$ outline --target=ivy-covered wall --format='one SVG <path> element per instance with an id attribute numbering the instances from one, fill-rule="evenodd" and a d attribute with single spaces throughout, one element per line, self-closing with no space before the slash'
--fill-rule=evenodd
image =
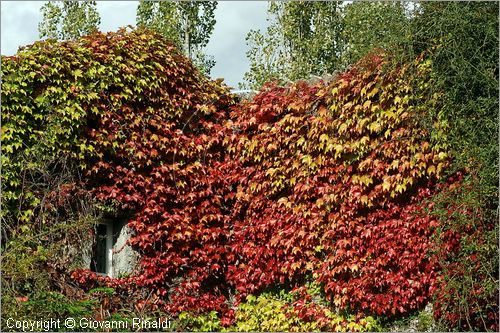
<path id="1" fill-rule="evenodd" d="M 463 172 L 446 173 L 451 160 L 447 139 L 447 124 L 436 111 L 442 107 L 442 95 L 432 89 L 435 80 L 430 59 L 422 56 L 410 63 L 395 66 L 384 52 L 375 52 L 329 82 L 298 82 L 285 87 L 268 84 L 252 99 L 238 103 L 223 83 L 206 79 L 173 46 L 158 35 L 145 30 L 121 30 L 116 33 L 97 33 L 72 42 L 41 41 L 2 61 L 2 184 L 6 266 L 2 266 L 2 281 L 9 291 L 1 295 L 9 311 L 15 312 L 16 304 L 27 307 L 25 298 L 46 299 L 40 288 L 55 291 L 75 302 L 89 301 L 79 313 L 96 311 L 92 304 L 100 304 L 100 317 L 133 313 L 163 313 L 177 318 L 179 328 L 221 330 L 376 330 L 382 322 L 415 314 L 446 289 L 441 276 L 448 255 L 458 250 L 466 230 L 447 230 L 434 212 L 437 199 L 461 187 Z M 64 244 L 79 244 L 93 238 L 92 224 L 108 216 L 125 219 L 132 233 L 129 243 L 140 256 L 136 273 L 109 279 L 81 267 Z M 485 310 L 492 314 L 487 328 L 496 328 L 495 304 Z M 441 199 L 449 217 L 453 219 L 454 205 Z M 431 128 L 420 126 L 423 118 L 432 123 Z M 275 313 L 279 321 L 268 320 L 268 313 Z M 442 316 L 442 306 L 436 306 L 436 317 Z M 22 273 L 13 273 L 16 266 L 23 266 Z M 30 274 L 34 270 L 48 273 Z"/>

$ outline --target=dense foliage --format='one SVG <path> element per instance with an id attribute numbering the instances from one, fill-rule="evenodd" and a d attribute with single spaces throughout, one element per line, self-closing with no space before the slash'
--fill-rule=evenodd
<path id="1" fill-rule="evenodd" d="M 405 68 L 384 72 L 382 58 L 374 56 L 329 85 L 300 83 L 286 88 L 274 87 L 265 90 L 252 101 L 234 109 L 231 120 L 222 127 L 223 114 L 209 113 L 209 120 L 196 113 L 177 133 L 169 129 L 177 124 L 158 120 L 157 127 L 140 109 L 129 115 L 131 122 L 115 122 L 121 115 L 105 118 L 91 134 L 98 155 L 107 156 L 90 169 L 96 180 L 107 180 L 94 190 L 100 200 L 112 200 L 122 209 L 131 211 L 130 227 L 136 232 L 130 241 L 141 252 L 141 273 L 121 282 L 133 289 L 142 286 L 153 288 L 158 298 L 155 303 L 173 314 L 187 310 L 201 313 L 213 309 L 222 315 L 221 323 L 226 326 L 234 320 L 228 296 L 234 293 L 236 304 L 247 296 L 278 285 L 299 286 L 309 275 L 323 285 L 327 299 L 339 308 L 388 316 L 407 313 L 426 305 L 436 276 L 436 263 L 428 255 L 431 235 L 438 222 L 430 216 L 416 214 L 430 206 L 424 199 L 432 195 L 434 184 L 448 162 L 442 135 L 431 139 L 425 131 L 416 127 L 418 114 L 427 108 L 437 106 L 436 95 L 426 97 L 428 62 L 417 62 L 418 75 L 407 77 Z M 121 132 L 129 133 L 123 142 L 116 140 Z M 86 282 L 93 277 L 84 274 L 79 281 Z M 223 112 L 220 105 L 211 112 Z M 143 120 L 151 127 L 145 131 Z"/>
<path id="2" fill-rule="evenodd" d="M 167 292 L 160 284 L 169 285 L 173 277 L 182 275 L 188 256 L 196 267 L 196 254 L 181 251 L 183 241 L 188 246 L 199 237 L 207 238 L 206 243 L 199 246 L 199 255 L 204 255 L 217 240 L 211 235 L 226 236 L 196 224 L 216 224 L 220 214 L 214 209 L 223 209 L 212 200 L 217 193 L 218 179 L 208 177 L 202 163 L 218 169 L 212 162 L 220 153 L 220 120 L 226 118 L 225 108 L 232 102 L 224 87 L 203 77 L 171 44 L 157 35 L 141 31 L 127 32 L 122 30 L 117 33 L 91 35 L 74 42 L 57 43 L 51 40 L 37 43 L 13 56 L 3 58 L 2 107 L 2 183 L 3 199 L 2 222 L 7 239 L 3 255 L 13 258 L 11 272 L 2 274 L 3 279 L 13 278 L 13 293 L 29 293 L 45 289 L 40 284 L 26 290 L 14 274 L 16 261 L 33 252 L 38 253 L 48 248 L 60 237 L 78 246 L 78 229 L 66 234 L 57 230 L 64 224 L 59 219 L 72 218 L 78 221 L 88 217 L 94 222 L 104 214 L 130 214 L 137 217 L 128 224 L 138 233 L 131 241 L 142 253 L 143 274 L 134 280 L 137 287 L 144 285 L 159 288 L 159 296 Z M 160 278 L 147 268 L 158 264 L 158 249 L 153 242 L 179 237 L 180 242 L 164 252 L 166 270 Z M 27 271 L 47 271 L 47 265 L 67 266 L 76 254 L 61 256 L 51 252 L 51 257 L 28 264 Z M 192 218 L 193 226 L 186 223 L 180 234 L 177 229 L 180 220 Z M 176 199 L 187 207 L 175 206 Z M 158 240 L 150 236 L 157 230 Z M 92 208 L 90 212 L 83 211 L 89 204 Z M 187 278 L 181 285 L 190 284 Z M 180 237 L 185 231 L 187 238 Z M 184 302 L 193 302 L 189 297 Z"/>
<path id="3" fill-rule="evenodd" d="M 302 11 L 293 9 L 307 4 L 300 2 L 288 3 L 281 6 L 269 5 L 270 28 L 264 33 L 250 31 L 248 39 L 250 49 L 247 54 L 252 66 L 245 76 L 248 86 L 259 87 L 268 80 L 288 81 L 331 72 L 338 69 L 322 65 L 332 61 L 341 67 L 351 64 L 376 48 L 390 50 L 394 63 L 407 63 L 423 52 L 430 61 L 434 77 L 433 90 L 441 94 L 441 107 L 428 109 L 420 120 L 420 125 L 433 132 L 433 119 L 438 115 L 447 126 L 449 153 L 452 159 L 448 174 L 465 170 L 464 181 L 465 192 L 452 191 L 439 197 L 431 213 L 439 218 L 443 226 L 435 237 L 439 244 L 451 229 L 464 236 L 464 226 L 469 224 L 474 232 L 466 237 L 461 237 L 455 250 L 438 258 L 442 266 L 447 267 L 440 283 L 444 289 L 435 300 L 438 308 L 442 306 L 445 310 L 436 312 L 444 327 L 465 330 L 479 329 L 487 330 L 498 326 L 498 178 L 498 58 L 499 2 L 444 2 L 434 1 L 418 3 L 355 2 L 342 4 L 335 15 L 324 17 L 320 12 L 310 11 L 303 21 Z M 324 21 L 335 20 L 329 28 L 342 34 L 335 36 L 335 53 L 315 54 L 317 45 L 331 45 L 333 37 L 306 33 L 310 27 L 322 27 Z M 461 207 L 470 214 L 454 214 L 451 219 L 449 206 Z M 292 48 L 305 50 L 303 56 L 293 56 Z M 309 69 L 302 72 L 293 69 Z M 280 55 L 286 49 L 285 56 Z"/>
<path id="4" fill-rule="evenodd" d="M 441 259 L 446 268 L 442 283 L 445 288 L 436 301 L 442 307 L 441 316 L 446 326 L 461 330 L 498 330 L 498 287 L 499 283 L 498 256 L 498 186 L 499 182 L 498 173 L 499 148 L 498 139 L 498 106 L 499 10 L 499 2 L 479 2 L 457 3 L 437 2 L 422 4 L 414 24 L 414 43 L 416 51 L 429 50 L 429 57 L 433 62 L 432 68 L 436 78 L 434 89 L 443 92 L 443 107 L 439 110 L 430 110 L 429 114 L 440 112 L 449 126 L 448 140 L 453 160 L 450 171 L 466 170 L 464 186 L 440 197 L 436 203 L 439 208 L 436 212 L 443 224 L 443 233 L 454 231 L 461 235 L 459 244 L 451 254 Z"/>
<path id="5" fill-rule="evenodd" d="M 321 83 L 311 86 L 303 82 L 287 87 L 267 87 L 252 100 L 233 113 L 233 125 L 239 132 L 232 135 L 228 150 L 240 165 L 234 168 L 238 183 L 232 221 L 234 230 L 232 247 L 237 265 L 228 269 L 230 278 L 236 282 L 236 288 L 243 296 L 277 284 L 299 284 L 309 275 L 323 284 L 327 298 L 340 308 L 349 308 L 381 315 L 404 314 L 428 302 L 430 289 L 435 279 L 435 262 L 428 257 L 430 237 L 438 222 L 431 217 L 417 215 L 430 205 L 425 199 L 432 194 L 435 180 L 439 178 L 447 164 L 447 153 L 443 134 L 431 140 L 428 133 L 415 126 L 417 116 L 428 108 L 437 106 L 437 96 L 426 97 L 428 62 L 417 63 L 418 75 L 406 76 L 406 67 L 384 72 L 381 58 L 374 56 L 341 76 L 327 87 Z M 436 119 L 435 127 L 442 126 Z"/>
<path id="6" fill-rule="evenodd" d="M 253 295 L 248 295 L 245 301 L 239 305 L 235 315 L 236 322 L 234 326 L 224 327 L 214 311 L 205 315 L 193 316 L 186 312 L 181 313 L 177 322 L 177 328 L 192 331 L 215 331 L 242 332 L 263 331 L 268 332 L 293 331 L 336 331 L 340 332 L 353 331 L 368 331 L 372 332 L 381 330 L 381 326 L 373 317 L 345 316 L 332 312 L 328 307 L 326 301 L 321 298 L 320 287 L 309 283 L 307 286 L 287 292 L 283 289 L 279 292 L 270 291 L 262 293 L 257 297 Z"/>
<path id="7" fill-rule="evenodd" d="M 483 282 L 493 280 L 491 267 L 480 262 L 497 250 L 491 237 L 499 232 L 488 224 L 468 224 L 466 220 L 483 221 L 486 210 L 462 204 L 466 200 L 475 200 L 467 190 L 472 171 L 452 169 L 449 138 L 450 122 L 443 113 L 449 100 L 445 92 L 434 89 L 439 82 L 434 62 L 425 55 L 398 66 L 383 51 L 376 51 L 329 82 L 298 82 L 287 86 L 267 85 L 251 100 L 238 103 L 221 82 L 208 80 L 171 44 L 155 32 L 121 30 L 116 33 L 96 33 L 73 42 L 42 41 L 20 51 L 15 57 L 2 57 L 2 220 L 5 243 L 3 247 L 2 285 L 10 288 L 1 296 L 13 316 L 21 317 L 55 299 L 68 305 L 46 309 L 61 317 L 72 312 L 84 316 L 100 307 L 100 317 L 150 311 L 176 317 L 179 329 L 223 330 L 377 330 L 381 326 L 372 316 L 388 319 L 410 315 L 436 298 L 435 315 L 456 327 L 498 329 L 498 302 L 491 297 L 499 287 Z M 129 242 L 140 255 L 139 267 L 131 276 L 113 279 L 100 276 L 72 262 L 75 240 L 105 215 L 126 218 L 133 233 Z M 466 326 L 449 298 L 464 291 L 446 275 L 464 273 L 469 264 L 479 273 L 471 282 L 474 287 Z M 472 240 L 484 246 L 468 247 Z M 41 275 L 29 274 L 35 270 L 47 273 Z"/>

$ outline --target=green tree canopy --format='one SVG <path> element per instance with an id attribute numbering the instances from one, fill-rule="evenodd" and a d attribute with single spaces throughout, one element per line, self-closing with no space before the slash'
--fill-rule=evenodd
<path id="1" fill-rule="evenodd" d="M 306 79 L 313 75 L 320 76 L 344 69 L 363 57 L 374 48 L 395 49 L 411 50 L 411 12 L 416 6 L 401 3 L 369 2 L 320 2 L 294 1 L 292 2 L 270 2 L 268 12 L 269 26 L 265 32 L 251 30 L 247 36 L 247 42 L 250 48 L 247 54 L 250 64 L 250 70 L 245 74 L 243 87 L 259 88 L 263 83 L 272 80 L 283 82 Z"/>
<path id="2" fill-rule="evenodd" d="M 137 25 L 150 28 L 158 32 L 173 41 L 182 51 L 186 55 L 191 58 L 196 65 L 206 73 L 209 73 L 215 62 L 212 57 L 208 56 L 203 53 L 203 49 L 208 43 L 215 26 L 215 10 L 218 2 L 212 1 L 195 2 L 187 1 L 140 1 L 137 11 Z"/>
<path id="3" fill-rule="evenodd" d="M 55 2 L 48 2 L 41 8 L 42 16 L 42 20 L 38 26 L 40 38 L 54 38 L 60 40 L 64 40 L 75 39 L 81 36 L 86 35 L 98 30 L 100 22 L 100 17 L 96 7 L 96 1 L 59 1 Z"/>
<path id="4" fill-rule="evenodd" d="M 253 30 L 246 36 L 250 49 L 247 53 L 250 63 L 250 71 L 246 73 L 244 78 L 246 82 L 245 86 L 257 88 L 270 79 L 281 81 L 294 80 L 307 77 L 311 74 L 319 75 L 332 72 L 339 67 L 341 51 L 344 47 L 341 37 L 341 7 L 339 2 L 317 2 L 311 3 L 301 1 L 297 2 L 271 2 L 268 11 L 270 24 L 265 33 Z"/>
<path id="5" fill-rule="evenodd" d="M 342 31 L 345 48 L 342 53 L 342 62 L 344 66 L 354 63 L 375 48 L 382 48 L 388 50 L 396 50 L 404 51 L 397 53 L 412 54 L 410 17 L 415 5 L 402 2 L 353 2 L 348 4 L 343 8 Z"/>

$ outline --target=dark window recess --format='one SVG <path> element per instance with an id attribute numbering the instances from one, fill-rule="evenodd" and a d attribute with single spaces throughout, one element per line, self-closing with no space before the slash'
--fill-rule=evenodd
<path id="1" fill-rule="evenodd" d="M 113 267 L 112 268 L 113 259 L 111 253 L 116 244 L 122 229 L 126 223 L 125 221 L 112 222 L 108 220 L 108 222 L 96 225 L 95 230 L 96 237 L 93 245 L 90 269 L 95 272 L 107 275 L 112 277 Z"/>
<path id="2" fill-rule="evenodd" d="M 93 254 L 91 264 L 91 270 L 98 273 L 107 274 L 106 268 L 107 256 L 107 224 L 98 224 L 95 229 L 96 233 L 96 237 L 93 248 Z"/>

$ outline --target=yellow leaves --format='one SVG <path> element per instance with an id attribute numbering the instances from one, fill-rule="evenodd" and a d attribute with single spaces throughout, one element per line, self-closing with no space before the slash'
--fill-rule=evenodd
<path id="1" fill-rule="evenodd" d="M 281 197 L 277 202 L 279 203 L 277 204 L 283 206 L 287 208 L 291 208 L 292 206 L 292 202 L 289 201 L 287 197 Z"/>
<path id="2" fill-rule="evenodd" d="M 200 105 L 198 108 L 198 110 L 205 114 L 208 114 L 210 110 L 208 106 L 204 104 L 205 105 Z"/>
<path id="3" fill-rule="evenodd" d="M 406 189 L 406 184 L 397 184 L 395 189 L 394 191 L 399 193 L 403 193 Z"/>
<path id="4" fill-rule="evenodd" d="M 138 159 L 141 159 L 145 156 L 143 152 L 142 151 L 138 151 L 135 155 Z"/>
<path id="5" fill-rule="evenodd" d="M 4 144 L 2 148 L 4 154 L 7 153 L 13 153 L 14 149 L 14 146 L 12 145 L 6 145 Z"/>
<path id="6" fill-rule="evenodd" d="M 373 184 L 373 180 L 370 176 L 366 175 L 359 176 L 357 175 L 353 175 L 351 178 L 351 182 L 354 184 L 362 184 L 366 186 Z"/>
<path id="7" fill-rule="evenodd" d="M 390 110 L 386 110 L 382 112 L 382 116 L 389 120 L 395 120 L 397 118 L 397 114 L 393 111 L 396 111 L 391 108 Z"/>
<path id="8" fill-rule="evenodd" d="M 428 175 L 436 174 L 436 167 L 433 165 L 432 165 L 428 167 L 427 170 Z"/>
<path id="9" fill-rule="evenodd" d="M 247 143 L 246 148 L 250 153 L 254 151 L 259 145 L 258 141 L 256 140 L 252 140 Z"/>
<path id="10" fill-rule="evenodd" d="M 436 174 L 437 176 L 441 175 L 441 173 L 445 166 L 445 163 L 439 163 L 437 167 Z"/>
<path id="11" fill-rule="evenodd" d="M 345 296 L 335 296 L 334 298 L 334 302 L 335 306 L 340 307 L 343 303 L 344 298 L 345 300 Z M 344 290 L 343 291 L 344 293 Z"/>
<path id="12" fill-rule="evenodd" d="M 346 103 L 342 106 L 342 110 L 347 111 L 352 108 L 354 104 L 352 103 L 354 102 L 348 102 Z"/>
<path id="13" fill-rule="evenodd" d="M 285 177 L 282 175 L 280 175 L 276 180 L 272 182 L 272 188 L 277 189 L 279 189 L 283 187 L 283 182 L 285 181 Z M 262 188 L 262 184 L 260 184 L 256 186 L 258 189 Z"/>
<path id="14" fill-rule="evenodd" d="M 327 142 L 329 141 L 329 137 L 328 134 L 324 134 L 326 133 L 322 134 L 321 135 L 319 139 L 319 142 L 322 143 Z"/>
<path id="15" fill-rule="evenodd" d="M 303 105 L 300 105 L 302 104 L 292 102 L 288 105 L 288 109 L 292 111 L 299 111 L 302 107 L 303 109 Z"/>
<path id="16" fill-rule="evenodd" d="M 302 158 L 302 162 L 308 165 L 311 165 L 312 161 L 312 159 L 310 155 L 304 155 Z"/>
<path id="17" fill-rule="evenodd" d="M 314 271 L 314 265 L 313 263 L 309 261 L 310 262 L 307 262 L 306 266 L 306 270 L 312 271 L 313 269 Z"/>
<path id="18" fill-rule="evenodd" d="M 333 148 L 335 149 L 335 156 L 336 158 L 340 157 L 341 154 L 344 150 L 344 146 L 340 144 L 335 144 Z"/>
<path id="19" fill-rule="evenodd" d="M 196 145 L 196 150 L 197 152 L 201 152 L 205 150 L 205 147 L 202 145 Z"/>
<path id="20" fill-rule="evenodd" d="M 366 170 L 373 162 L 371 158 L 368 158 L 360 162 L 358 167 L 360 171 Z"/>
<path id="21" fill-rule="evenodd" d="M 324 200 L 321 198 L 320 198 L 316 200 L 316 205 L 319 209 L 320 208 L 324 205 Z"/>
<path id="22" fill-rule="evenodd" d="M 398 160 L 393 160 L 389 168 L 390 169 L 398 169 L 400 161 Z"/>
<path id="23" fill-rule="evenodd" d="M 272 142 L 267 145 L 267 150 L 269 151 L 273 151 L 271 150 L 277 149 L 277 145 L 274 143 Z"/>
<path id="24" fill-rule="evenodd" d="M 330 139 L 327 134 L 322 134 L 319 139 L 320 141 L 318 145 L 318 148 L 326 153 L 330 151 L 334 147 L 330 144 L 332 143 L 329 143 Z"/>
<path id="25" fill-rule="evenodd" d="M 342 123 L 339 127 L 338 130 L 339 134 L 341 134 L 345 133 L 347 129 L 347 125 L 346 123 Z"/>
<path id="26" fill-rule="evenodd" d="M 238 187 L 237 191 L 236 196 L 237 199 L 241 199 L 247 196 L 246 195 L 246 194 L 241 187 Z"/>
<path id="27" fill-rule="evenodd" d="M 276 174 L 277 169 L 275 168 L 270 168 L 266 171 L 266 175 L 268 176 L 272 176 L 270 177 L 274 176 L 275 172 Z"/>
<path id="28" fill-rule="evenodd" d="M 371 98 L 376 95 L 379 91 L 380 90 L 376 87 L 375 86 L 372 90 L 367 93 L 367 97 L 370 98 Z"/>
<path id="29" fill-rule="evenodd" d="M 366 100 L 363 104 L 363 108 L 366 110 L 370 110 L 371 102 L 371 100 Z"/>
<path id="30" fill-rule="evenodd" d="M 365 185 L 368 186 L 372 184 L 373 184 L 373 179 L 369 176 L 365 175 L 360 177 L 359 176 L 359 181 Z"/>
<path id="31" fill-rule="evenodd" d="M 371 133 L 377 133 L 382 129 L 382 125 L 378 122 L 374 122 L 369 125 L 369 129 Z"/>
<path id="32" fill-rule="evenodd" d="M 358 142 L 359 144 L 355 146 L 359 147 L 363 147 L 367 145 L 367 144 L 370 140 L 369 136 L 366 135 L 362 137 Z"/>
<path id="33" fill-rule="evenodd" d="M 362 88 L 360 93 L 362 97 L 365 96 L 365 95 L 367 91 L 367 86 L 366 85 L 362 87 L 364 88 Z"/>
<path id="34" fill-rule="evenodd" d="M 73 73 L 75 80 L 79 78 L 77 77 L 82 77 L 83 75 L 82 76 L 82 71 L 79 69 L 77 69 L 73 71 Z"/>
<path id="35" fill-rule="evenodd" d="M 438 155 L 439 160 L 445 160 L 448 156 L 449 155 L 445 152 L 440 152 Z"/>
<path id="36" fill-rule="evenodd" d="M 364 118 L 359 121 L 358 126 L 361 131 L 360 132 L 362 131 L 368 122 L 370 122 L 370 119 L 368 118 Z"/>
<path id="37" fill-rule="evenodd" d="M 177 187 L 182 188 L 186 187 L 187 183 L 185 181 L 181 180 L 179 181 L 177 181 L 176 184 Z"/>
<path id="38" fill-rule="evenodd" d="M 322 89 L 320 90 L 316 93 L 317 98 L 318 97 L 322 97 L 326 95 L 325 94 L 328 92 L 326 90 Z"/>
<path id="39" fill-rule="evenodd" d="M 330 110 L 334 113 L 335 113 L 339 110 L 339 106 L 338 105 L 334 103 L 334 105 L 333 103 L 330 107 Z"/>

